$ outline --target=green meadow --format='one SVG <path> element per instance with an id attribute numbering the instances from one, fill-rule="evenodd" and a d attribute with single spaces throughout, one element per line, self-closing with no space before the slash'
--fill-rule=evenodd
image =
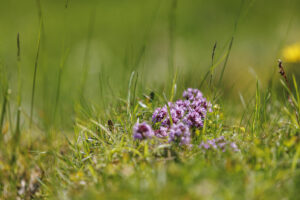
<path id="1" fill-rule="evenodd" d="M 300 37 L 300 1 L 296 0 L 213 0 L 209 1 L 199 0 L 29 0 L 0 0 L 0 199 L 205 199 L 299 199 L 300 177 Z"/>

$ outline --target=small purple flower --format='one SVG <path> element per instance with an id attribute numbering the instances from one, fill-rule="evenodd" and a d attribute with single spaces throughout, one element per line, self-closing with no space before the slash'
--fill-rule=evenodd
<path id="1" fill-rule="evenodd" d="M 157 108 L 154 112 L 152 116 L 152 122 L 154 123 L 161 122 L 167 115 L 168 111 L 166 106 L 165 106 L 161 108 Z"/>
<path id="2" fill-rule="evenodd" d="M 204 150 L 214 149 L 217 150 L 219 149 L 223 151 L 221 152 L 225 152 L 227 148 L 231 148 L 234 151 L 239 151 L 239 150 L 237 146 L 234 142 L 231 142 L 231 143 L 225 140 L 224 136 L 221 136 L 221 137 L 214 139 L 208 140 L 205 142 L 202 141 L 200 145 L 199 144 L 199 148 L 201 148 Z"/>
<path id="3" fill-rule="evenodd" d="M 218 142 L 225 141 L 225 137 L 223 136 L 219 136 L 221 137 L 216 138 L 217 143 Z"/>
<path id="4" fill-rule="evenodd" d="M 189 100 L 195 100 L 200 99 L 204 96 L 203 95 L 200 91 L 201 90 L 189 88 L 187 90 L 183 92 L 183 97 Z"/>
<path id="5" fill-rule="evenodd" d="M 190 105 L 191 104 L 189 100 L 177 100 L 175 103 L 176 106 L 184 112 L 186 112 L 188 109 Z"/>
<path id="6" fill-rule="evenodd" d="M 199 148 L 203 148 L 207 150 L 208 149 L 210 148 L 210 145 L 206 143 L 202 142 L 201 143 L 199 146 Z"/>
<path id="7" fill-rule="evenodd" d="M 161 125 L 159 129 L 155 131 L 155 136 L 159 138 L 164 138 L 168 136 L 168 128 L 163 126 L 162 127 Z"/>
<path id="8" fill-rule="evenodd" d="M 221 148 L 225 148 L 225 147 L 227 143 L 225 142 L 220 142 L 222 143 L 218 143 L 218 146 Z"/>
<path id="9" fill-rule="evenodd" d="M 205 117 L 207 113 L 207 104 L 205 99 L 201 99 L 203 100 L 197 100 L 192 102 L 190 108 L 201 115 L 203 117 Z"/>
<path id="10" fill-rule="evenodd" d="M 136 139 L 141 140 L 153 137 L 154 135 L 154 133 L 150 125 L 149 125 L 145 122 L 141 123 L 136 123 L 133 128 L 133 138 Z"/>
<path id="11" fill-rule="evenodd" d="M 191 138 L 189 137 L 181 137 L 180 145 L 185 145 L 189 146 L 191 141 Z"/>
<path id="12" fill-rule="evenodd" d="M 198 128 L 203 127 L 203 122 L 202 118 L 199 113 L 195 112 L 196 111 L 192 111 L 190 112 L 184 117 L 183 122 L 187 124 L 190 127 L 196 127 Z"/>
<path id="13" fill-rule="evenodd" d="M 180 143 L 180 145 L 186 145 L 190 144 L 190 134 L 189 127 L 186 125 L 182 123 L 178 123 L 180 124 L 173 124 L 173 125 L 170 130 L 169 136 L 169 140 L 170 142 L 175 141 L 179 141 Z"/>
<path id="14" fill-rule="evenodd" d="M 233 150 L 234 151 L 239 151 L 238 147 L 237 146 L 233 141 L 230 145 L 230 146 Z"/>

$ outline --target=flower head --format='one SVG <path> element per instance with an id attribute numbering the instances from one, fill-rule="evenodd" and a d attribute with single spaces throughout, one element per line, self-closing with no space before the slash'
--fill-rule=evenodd
<path id="1" fill-rule="evenodd" d="M 161 108 L 157 108 L 154 112 L 152 116 L 152 122 L 154 123 L 161 122 L 167 115 L 168 111 L 166 106 L 165 106 Z"/>
<path id="2" fill-rule="evenodd" d="M 204 150 L 211 150 L 209 149 L 222 150 L 220 151 L 225 152 L 228 148 L 234 151 L 239 151 L 238 147 L 237 147 L 236 143 L 232 142 L 229 142 L 225 140 L 224 136 L 222 136 L 215 139 L 208 140 L 205 142 L 201 142 L 201 145 L 200 143 L 199 148 L 202 148 Z"/>
<path id="3" fill-rule="evenodd" d="M 149 125 L 145 122 L 141 123 L 136 123 L 133 128 L 133 138 L 136 139 L 141 140 L 153 137 L 154 135 L 154 133 L 150 125 Z"/>
<path id="4" fill-rule="evenodd" d="M 168 128 L 163 126 L 160 126 L 160 128 L 154 132 L 156 137 L 160 138 L 164 138 L 168 136 Z"/>
<path id="5" fill-rule="evenodd" d="M 199 128 L 203 127 L 203 120 L 201 115 L 197 112 L 193 110 L 189 110 L 191 111 L 184 117 L 183 122 L 189 126 L 191 127 L 195 127 Z"/>
<path id="6" fill-rule="evenodd" d="M 187 90 L 183 92 L 183 97 L 187 99 L 187 100 L 191 100 L 191 101 L 195 100 L 200 99 L 204 96 L 203 95 L 200 91 L 201 90 L 190 88 L 187 89 Z"/>
<path id="7" fill-rule="evenodd" d="M 173 125 L 170 130 L 169 139 L 170 142 L 175 141 L 179 141 L 180 145 L 186 145 L 190 144 L 190 134 L 189 127 L 186 125 L 182 123 L 178 123 L 180 124 L 173 124 Z"/>

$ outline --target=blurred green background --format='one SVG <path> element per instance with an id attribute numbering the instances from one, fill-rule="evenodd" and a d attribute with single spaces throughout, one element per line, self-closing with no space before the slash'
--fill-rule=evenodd
<path id="1" fill-rule="evenodd" d="M 173 0 L 73 0 L 66 1 L 60 0 L 40 0 L 40 8 L 37 0 L 12 0 L 6 1 L 0 0 L 0 59 L 3 69 L 1 73 L 8 77 L 9 86 L 12 90 L 11 98 L 14 105 L 17 94 L 17 33 L 20 33 L 21 49 L 22 101 L 24 116 L 29 115 L 32 83 L 40 23 L 42 19 L 40 56 L 38 62 L 37 80 L 35 102 L 35 119 L 43 119 L 44 125 L 50 124 L 53 117 L 53 109 L 56 99 L 59 71 L 62 66 L 61 81 L 57 119 L 61 125 L 71 125 L 76 104 L 80 98 L 81 85 L 85 82 L 82 93 L 85 100 L 97 106 L 108 106 L 112 99 L 126 98 L 130 75 L 134 69 L 139 72 L 139 92 L 145 92 L 152 89 L 163 90 L 169 82 L 169 67 L 171 58 L 178 72 L 180 88 L 193 87 L 199 87 L 200 83 L 211 64 L 211 57 L 214 44 L 217 44 L 215 56 L 215 63 L 227 52 L 230 39 L 234 36 L 232 49 L 222 83 L 224 98 L 228 97 L 232 101 L 239 101 L 239 92 L 245 96 L 252 95 L 251 88 L 255 87 L 256 78 L 264 85 L 277 73 L 276 60 L 281 57 L 281 51 L 285 46 L 300 41 L 299 19 L 300 1 L 294 0 L 243 0 L 229 0 L 225 1 L 217 0 L 206 1 L 202 0 L 178 0 L 175 6 Z M 223 65 L 217 67 L 217 75 Z M 65 58 L 65 64 L 61 65 Z"/>

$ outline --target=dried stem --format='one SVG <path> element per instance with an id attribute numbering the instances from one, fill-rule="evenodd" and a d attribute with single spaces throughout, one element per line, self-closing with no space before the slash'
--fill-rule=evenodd
<path id="1" fill-rule="evenodd" d="M 292 90 L 289 82 L 285 71 L 282 64 L 282 62 L 279 58 L 278 62 L 279 72 L 280 74 L 284 79 L 288 88 L 290 91 L 291 92 Z M 299 123 L 299 116 L 296 106 L 291 97 L 289 93 L 288 94 L 288 100 L 295 112 L 295 113 L 297 120 L 298 125 Z"/>

